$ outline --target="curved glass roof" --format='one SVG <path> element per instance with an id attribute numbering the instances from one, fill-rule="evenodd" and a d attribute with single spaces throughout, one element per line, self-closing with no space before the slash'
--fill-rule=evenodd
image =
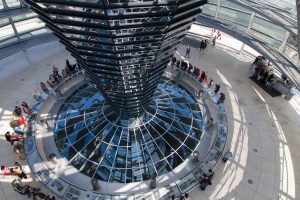
<path id="1" fill-rule="evenodd" d="M 106 103 L 103 96 L 99 93 L 97 89 L 90 85 L 86 85 L 79 89 L 69 98 L 64 103 L 60 109 L 56 120 L 55 133 L 55 141 L 61 155 L 72 165 L 80 171 L 90 177 L 109 182 L 117 182 L 126 183 L 144 181 L 154 177 L 162 175 L 172 170 L 182 163 L 192 152 L 196 147 L 201 137 L 203 124 L 201 111 L 195 99 L 182 87 L 175 87 L 168 83 L 160 83 L 144 115 L 134 120 L 121 120 Z"/>

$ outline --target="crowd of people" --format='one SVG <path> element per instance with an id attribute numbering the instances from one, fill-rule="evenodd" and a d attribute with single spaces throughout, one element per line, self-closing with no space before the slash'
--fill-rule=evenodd
<path id="1" fill-rule="evenodd" d="M 200 188 L 203 192 L 205 190 L 208 185 L 212 185 L 212 180 L 214 176 L 214 171 L 211 170 L 213 169 L 209 169 L 207 174 L 205 173 L 204 173 L 202 178 L 200 182 Z"/>
<path id="2" fill-rule="evenodd" d="M 212 45 L 211 45 L 212 47 L 215 46 L 216 42 L 217 39 L 221 40 L 221 32 L 219 31 L 218 30 L 216 34 L 215 32 L 213 37 L 212 38 L 212 42 L 211 40 Z M 199 50 L 200 52 L 204 50 L 205 50 L 208 45 L 208 43 L 209 43 L 207 39 L 203 39 L 203 41 L 202 39 L 199 46 Z M 186 58 L 190 58 L 190 55 L 191 49 L 189 44 L 186 49 L 186 51 L 184 57 Z M 215 31 L 216 33 L 216 30 Z"/>
<path id="3" fill-rule="evenodd" d="M 250 69 L 252 74 L 252 77 L 256 78 L 260 83 L 265 85 L 268 89 L 272 89 L 273 84 L 275 84 L 277 80 L 276 75 L 275 77 L 273 66 L 272 68 L 272 63 L 269 61 L 263 56 L 257 56 L 253 63 L 252 64 Z"/>
<path id="4" fill-rule="evenodd" d="M 20 160 L 25 160 L 25 155 L 23 143 L 23 134 L 29 130 L 28 120 L 33 112 L 32 108 L 27 102 L 23 101 L 20 105 L 16 105 L 13 111 L 9 124 L 13 131 L 8 131 L 4 134 L 6 141 L 10 143 L 12 147 L 12 152 L 19 157 Z M 26 196 L 31 197 L 35 200 L 41 199 L 48 200 L 55 200 L 55 196 L 50 196 L 43 193 L 37 188 L 32 187 L 28 185 L 24 185 L 21 180 L 23 179 L 27 179 L 27 176 L 22 167 L 18 162 L 15 162 L 13 167 L 1 166 L 1 171 L 3 176 L 11 176 L 15 177 L 12 182 L 13 189 L 23 195 L 28 195 Z M 57 67 L 53 66 L 52 71 L 46 83 L 42 82 L 40 84 L 41 89 L 45 94 L 49 94 L 51 89 L 58 85 L 61 81 L 67 78 L 78 71 L 80 68 L 79 64 L 71 64 L 67 59 L 65 65 L 60 74 Z M 34 99 L 37 100 L 41 100 L 39 95 L 35 92 Z"/>
<path id="5" fill-rule="evenodd" d="M 213 86 L 214 82 L 213 78 L 208 78 L 208 73 L 203 70 L 202 69 L 202 73 L 200 68 L 193 65 L 187 61 L 185 60 L 180 60 L 175 58 L 177 57 L 173 57 L 171 60 L 171 64 L 172 66 L 176 66 L 177 68 L 190 74 L 200 82 L 200 83 L 205 84 L 210 88 Z M 210 168 L 207 174 L 204 173 L 201 180 L 199 185 L 201 190 L 204 191 L 208 185 L 212 185 L 212 180 L 214 176 L 214 171 Z M 224 155 L 222 159 L 225 164 L 228 160 L 232 158 L 232 154 L 233 153 L 228 150 Z M 222 103 L 223 104 L 225 100 L 225 94 L 221 92 L 220 93 L 219 97 L 216 103 L 218 104 Z M 221 33 L 218 31 L 216 35 L 213 38 L 212 42 L 212 46 L 214 46 L 217 39 L 221 39 Z M 214 95 L 217 95 L 220 90 L 221 86 L 220 84 L 215 84 L 214 87 L 213 92 L 214 90 Z M 207 46 L 207 40 L 202 40 L 200 44 L 200 51 L 206 48 Z M 206 128 L 209 128 L 213 126 L 213 118 L 209 118 L 207 122 Z M 186 53 L 184 57 L 190 57 L 190 46 L 188 46 L 186 50 Z M 184 200 L 189 199 L 189 196 L 186 192 L 180 199 Z M 200 94 L 204 93 L 202 89 L 200 89 L 199 94 Z M 173 195 L 171 199 L 175 199 L 175 195 L 174 197 Z"/>
<path id="6" fill-rule="evenodd" d="M 47 78 L 46 85 L 44 82 L 40 82 L 40 87 L 42 91 L 46 94 L 49 94 L 51 90 L 61 83 L 61 82 L 69 77 L 73 74 L 80 70 L 81 67 L 80 66 L 78 63 L 74 64 L 70 64 L 69 60 L 67 58 L 65 62 L 65 67 L 59 73 L 59 70 L 54 64 L 52 68 L 52 73 L 50 74 L 48 80 Z M 41 97 L 40 96 L 36 90 L 33 94 L 33 98 L 36 100 L 40 100 Z"/>
<path id="7" fill-rule="evenodd" d="M 185 60 L 180 60 L 175 58 L 177 57 L 173 57 L 171 60 L 171 65 L 174 66 L 183 71 L 186 72 L 191 75 L 201 83 L 204 84 L 206 84 L 210 89 L 215 81 L 211 78 L 209 78 L 207 72 L 203 70 L 202 69 L 202 72 L 200 68 L 193 65 L 187 61 Z M 225 95 L 224 93 L 220 93 L 220 96 L 218 100 L 217 99 L 217 104 L 224 103 L 225 99 Z M 215 84 L 214 93 L 216 95 L 217 95 L 221 87 L 221 85 L 219 84 Z M 199 94 L 199 96 L 201 96 L 204 90 L 200 89 Z"/>

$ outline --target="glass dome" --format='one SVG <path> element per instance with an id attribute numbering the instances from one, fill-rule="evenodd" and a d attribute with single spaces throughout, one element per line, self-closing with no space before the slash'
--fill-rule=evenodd
<path id="1" fill-rule="evenodd" d="M 144 181 L 154 177 L 159 176 L 171 171 L 186 160 L 197 146 L 201 137 L 203 124 L 201 111 L 197 102 L 182 86 L 175 86 L 169 83 L 160 83 L 152 99 L 150 104 L 143 115 L 135 119 L 126 120 L 122 120 L 105 101 L 101 93 L 92 85 L 85 85 L 73 93 L 64 103 L 59 110 L 56 121 L 55 130 L 55 141 L 61 156 L 80 171 L 90 177 L 109 182 L 115 182 L 126 183 Z"/>

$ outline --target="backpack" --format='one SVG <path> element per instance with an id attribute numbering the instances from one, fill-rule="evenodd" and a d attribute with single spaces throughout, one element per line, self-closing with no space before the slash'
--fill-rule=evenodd
<path id="1" fill-rule="evenodd" d="M 6 176 L 11 175 L 11 172 L 9 168 L 7 167 L 6 167 L 2 170 L 1 170 L 3 175 L 8 175 Z"/>

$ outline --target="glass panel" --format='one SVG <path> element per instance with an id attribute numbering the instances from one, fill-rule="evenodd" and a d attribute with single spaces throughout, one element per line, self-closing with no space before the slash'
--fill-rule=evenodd
<path id="1" fill-rule="evenodd" d="M 281 42 L 284 38 L 286 34 L 286 30 L 276 25 L 271 22 L 259 17 L 255 16 L 253 20 L 253 22 L 252 29 L 257 30 L 255 31 L 260 32 L 263 34 L 269 35 L 275 39 L 281 40 Z"/>
<path id="2" fill-rule="evenodd" d="M 207 4 L 203 6 L 203 8 L 202 13 L 210 16 L 214 17 L 216 13 L 216 8 L 217 6 L 209 4 Z"/>
<path id="3" fill-rule="evenodd" d="M 23 20 L 25 21 L 16 22 L 15 25 L 18 32 L 19 33 L 21 33 L 29 31 L 35 29 L 44 27 L 45 25 L 42 21 L 37 18 L 32 18 L 34 19 Z"/>
<path id="4" fill-rule="evenodd" d="M 15 16 L 12 17 L 13 21 L 21 20 L 24 19 L 29 18 L 34 16 L 38 16 L 37 15 L 36 13 L 26 13 L 28 14 L 24 14 Z"/>
<path id="5" fill-rule="evenodd" d="M 246 26 L 248 26 L 250 20 L 251 14 L 247 14 L 239 11 L 223 7 L 220 7 L 220 8 L 219 12 L 218 17 L 225 19 L 234 23 L 237 23 Z"/>
<path id="6" fill-rule="evenodd" d="M 13 7 L 20 7 L 20 3 L 19 0 L 5 0 L 8 7 L 12 8 Z"/>
<path id="7" fill-rule="evenodd" d="M 14 32 L 12 27 L 9 23 L 9 25 L 4 26 L 0 28 L 0 41 L 2 41 L 6 39 L 7 38 L 14 36 Z"/>

